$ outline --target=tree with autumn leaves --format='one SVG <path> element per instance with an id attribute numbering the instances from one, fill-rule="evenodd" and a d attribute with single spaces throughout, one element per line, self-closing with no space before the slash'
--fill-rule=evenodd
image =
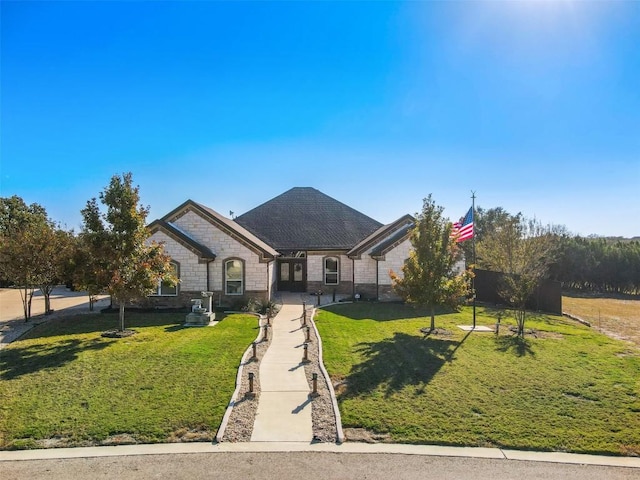
<path id="1" fill-rule="evenodd" d="M 442 216 L 443 208 L 436 205 L 430 194 L 423 202 L 422 211 L 416 215 L 415 224 L 410 233 L 412 248 L 402 268 L 402 277 L 391 270 L 390 274 L 394 290 L 408 303 L 425 307 L 429 310 L 431 318 L 430 331 L 435 330 L 435 307 L 445 305 L 457 309 L 464 301 L 469 291 L 469 281 L 472 274 L 469 270 L 462 273 L 455 272 L 453 267 L 462 254 L 452 232 L 452 223 Z"/>
<path id="2" fill-rule="evenodd" d="M 107 211 L 102 212 L 96 198 L 89 200 L 82 211 L 83 225 L 79 238 L 83 264 L 78 266 L 79 271 L 76 277 L 80 284 L 78 286 L 91 292 L 106 291 L 119 306 L 119 331 L 125 331 L 124 313 L 126 304 L 153 293 L 161 280 L 171 285 L 177 282 L 169 257 L 160 244 L 147 242 L 148 232 L 146 228 L 146 218 L 150 209 L 140 205 L 139 187 L 133 185 L 131 172 L 120 176 L 116 174 L 98 198 Z"/>

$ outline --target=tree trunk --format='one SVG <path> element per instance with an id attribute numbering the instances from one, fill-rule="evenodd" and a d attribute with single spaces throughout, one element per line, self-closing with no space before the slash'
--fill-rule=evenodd
<path id="1" fill-rule="evenodd" d="M 41 286 L 40 289 L 43 295 L 45 304 L 45 315 L 49 315 L 51 312 L 51 308 L 50 295 L 52 291 L 53 288 L 48 286 Z"/>
<path id="2" fill-rule="evenodd" d="M 523 307 L 522 309 L 518 309 L 516 312 L 517 328 L 517 335 L 523 338 L 524 338 L 524 328 L 526 311 Z"/>
<path id="3" fill-rule="evenodd" d="M 32 314 L 32 301 L 35 290 L 34 289 L 30 287 L 29 293 L 28 304 L 28 317 L 30 318 Z"/>
<path id="4" fill-rule="evenodd" d="M 29 314 L 29 310 L 28 305 L 29 299 L 27 290 L 27 286 L 25 284 L 24 289 L 24 291 L 21 291 L 21 297 L 23 305 L 23 310 L 25 322 L 27 322 L 30 316 Z"/>
<path id="5" fill-rule="evenodd" d="M 430 330 L 433 331 L 435 330 L 435 309 L 433 305 L 430 307 L 431 317 L 431 321 Z"/>
<path id="6" fill-rule="evenodd" d="M 20 290 L 22 303 L 23 303 L 23 310 L 25 322 L 29 320 L 31 316 L 31 307 L 34 290 L 25 284 L 25 286 Z"/>
<path id="7" fill-rule="evenodd" d="M 121 301 L 119 307 L 120 330 L 120 331 L 124 331 L 125 329 L 124 317 L 125 311 L 125 306 L 123 301 Z"/>

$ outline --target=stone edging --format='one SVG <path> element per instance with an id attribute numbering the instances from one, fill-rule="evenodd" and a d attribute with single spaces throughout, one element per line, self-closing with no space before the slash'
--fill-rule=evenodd
<path id="1" fill-rule="evenodd" d="M 215 437 L 214 443 L 218 443 L 222 442 L 231 414 L 241 388 L 243 375 L 244 367 L 252 353 L 253 346 L 250 344 L 241 358 L 241 359 L 236 378 L 236 386 Z M 265 317 L 258 314 L 247 312 L 243 312 L 241 313 L 256 315 L 258 319 L 258 334 L 254 342 L 259 342 L 262 336 Z"/>
<path id="2" fill-rule="evenodd" d="M 309 322 L 314 330 L 318 344 L 318 364 L 322 374 L 324 376 L 330 395 L 336 421 L 337 443 L 340 444 L 344 442 L 345 438 L 342 426 L 340 412 L 338 406 L 334 388 L 328 373 L 324 365 L 323 358 L 323 352 L 322 341 L 316 326 L 314 319 L 317 308 L 313 307 Z"/>

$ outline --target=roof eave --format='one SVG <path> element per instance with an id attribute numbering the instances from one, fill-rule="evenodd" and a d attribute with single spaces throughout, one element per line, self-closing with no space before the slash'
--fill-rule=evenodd
<path id="1" fill-rule="evenodd" d="M 199 243 L 185 235 L 169 223 L 162 220 L 156 220 L 147 227 L 150 233 L 152 234 L 159 230 L 163 230 L 164 232 L 186 248 L 193 252 L 194 254 L 198 255 L 201 260 L 212 261 L 216 259 L 216 254 L 207 247 Z"/>

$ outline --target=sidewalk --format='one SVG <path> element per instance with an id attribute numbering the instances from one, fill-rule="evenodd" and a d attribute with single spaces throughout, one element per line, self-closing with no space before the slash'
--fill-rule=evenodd
<path id="1" fill-rule="evenodd" d="M 301 327 L 300 320 L 303 313 L 301 294 L 283 294 L 281 310 L 272 321 L 270 332 L 272 336 L 271 343 L 260 364 L 259 374 L 261 391 L 255 421 L 251 438 L 251 442 L 311 442 L 313 435 L 312 427 L 311 404 L 308 396 L 309 388 L 302 362 L 305 336 Z"/>
<path id="2" fill-rule="evenodd" d="M 238 443 L 226 442 L 218 444 L 195 442 L 193 443 L 179 443 L 63 448 L 15 451 L 0 451 L 0 463 L 4 461 L 18 461 L 123 456 L 211 453 L 283 452 L 313 452 L 418 455 L 422 456 L 478 458 L 509 461 L 510 460 L 568 464 L 591 465 L 640 469 L 640 457 L 619 457 L 553 452 L 536 452 L 477 447 L 454 447 L 430 445 L 345 443 L 340 445 L 327 443 L 291 442 L 250 442 Z"/>

